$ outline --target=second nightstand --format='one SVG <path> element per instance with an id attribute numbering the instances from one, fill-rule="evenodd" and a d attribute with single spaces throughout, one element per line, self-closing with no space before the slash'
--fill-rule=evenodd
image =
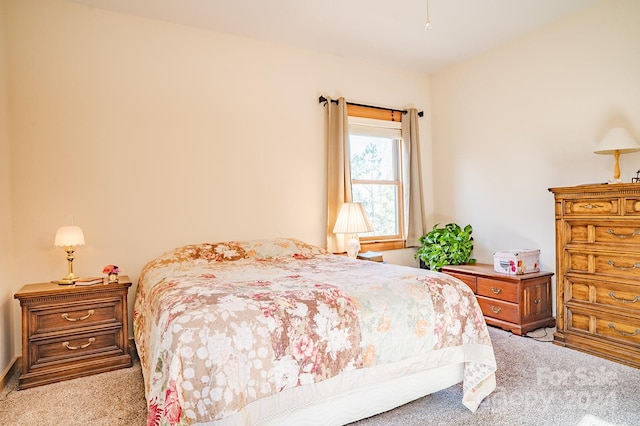
<path id="1" fill-rule="evenodd" d="M 35 386 L 131 366 L 132 362 L 128 347 L 127 294 L 132 281 L 126 276 L 121 276 L 118 283 L 100 284 L 90 286 L 60 285 L 53 283 L 30 284 L 23 287 L 13 296 L 20 301 L 22 309 L 22 372 L 19 378 L 19 390 Z"/>
<path id="2" fill-rule="evenodd" d="M 511 275 L 495 272 L 493 265 L 483 264 L 474 265 L 448 265 L 442 267 L 442 272 L 455 277 L 466 283 L 475 293 L 487 323 L 511 331 L 515 334 L 521 335 L 538 328 L 556 325 L 552 313 L 551 278 L 554 274 L 550 272 L 541 272 L 517 275 Z"/>

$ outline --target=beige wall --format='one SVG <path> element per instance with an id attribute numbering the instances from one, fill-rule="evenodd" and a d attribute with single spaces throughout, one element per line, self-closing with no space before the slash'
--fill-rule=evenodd
<path id="1" fill-rule="evenodd" d="M 84 276 L 100 274 L 103 264 L 115 263 L 136 281 L 142 266 L 153 257 L 178 245 L 207 241 L 288 236 L 324 246 L 325 190 L 324 109 L 317 101 L 319 95 L 344 96 L 350 101 L 405 108 L 414 106 L 426 111 L 421 123 L 424 157 L 429 158 L 429 84 L 426 75 L 361 63 L 257 41 L 113 13 L 60 0 L 7 0 L 8 64 L 10 75 L 10 105 L 13 226 L 16 273 L 12 293 L 25 283 L 61 278 L 67 271 L 63 250 L 53 247 L 54 232 L 71 217 L 84 230 L 87 244 L 76 251 L 75 271 Z M 411 262 L 410 253 L 393 254 L 394 262 Z M 15 352 L 20 350 L 19 325 L 14 325 Z M 14 317 L 18 322 L 18 304 L 13 300 Z M 430 183 L 430 164 L 426 164 L 425 173 Z M 9 341 L 5 331 L 0 340 Z"/>
<path id="2" fill-rule="evenodd" d="M 7 73 L 7 54 L 5 46 L 5 0 L 0 0 L 0 380 L 4 375 L 13 358 L 15 352 L 13 341 L 14 328 L 12 314 L 15 303 L 13 297 L 14 284 L 13 273 L 13 264 L 11 200 L 10 159 L 11 150 L 10 148 Z"/>
<path id="3" fill-rule="evenodd" d="M 436 218 L 440 221 L 456 221 L 474 225 L 475 255 L 482 261 L 491 261 L 493 251 L 526 247 L 541 249 L 541 265 L 546 270 L 555 270 L 553 197 L 547 188 L 608 181 L 613 175 L 613 157 L 593 154 L 593 150 L 601 137 L 610 127 L 624 125 L 640 142 L 640 2 L 633 0 L 605 0 L 582 12 L 486 54 L 433 75 L 431 79 Z M 628 183 L 640 166 L 640 152 L 621 156 L 622 178 Z"/>

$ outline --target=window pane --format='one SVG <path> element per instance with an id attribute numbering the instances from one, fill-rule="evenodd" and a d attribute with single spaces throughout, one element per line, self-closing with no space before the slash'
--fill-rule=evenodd
<path id="1" fill-rule="evenodd" d="M 399 235 L 397 219 L 398 215 L 397 209 L 398 203 L 397 185 L 365 184 L 352 184 L 354 202 L 358 202 L 362 203 L 374 227 L 374 232 L 360 234 L 360 236 L 366 237 L 384 235 Z"/>
<path id="2" fill-rule="evenodd" d="M 350 135 L 351 167 L 351 176 L 352 180 L 395 180 L 394 153 L 394 146 L 395 142 L 393 139 L 377 137 L 354 135 Z"/>

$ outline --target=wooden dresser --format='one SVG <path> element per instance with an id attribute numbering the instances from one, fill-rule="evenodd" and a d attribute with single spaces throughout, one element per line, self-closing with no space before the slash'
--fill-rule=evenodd
<path id="1" fill-rule="evenodd" d="M 22 371 L 19 377 L 19 390 L 35 386 L 131 366 L 132 362 L 128 347 L 127 299 L 128 290 L 132 283 L 127 276 L 120 276 L 119 283 L 99 284 L 90 286 L 60 285 L 53 283 L 30 284 L 23 287 L 13 296 L 20 301 L 22 309 Z"/>
<path id="2" fill-rule="evenodd" d="M 494 272 L 494 265 L 484 264 L 474 265 L 447 265 L 442 267 L 442 272 L 457 278 L 466 283 L 475 293 L 487 323 L 520 335 L 544 326 L 553 326 L 551 280 L 553 272 L 543 272 L 515 275 Z"/>
<path id="3" fill-rule="evenodd" d="M 554 337 L 554 343 L 589 353 L 640 369 L 640 184 L 605 184 L 572 187 L 550 188 L 555 198 L 556 247 L 557 265 L 557 331 Z"/>

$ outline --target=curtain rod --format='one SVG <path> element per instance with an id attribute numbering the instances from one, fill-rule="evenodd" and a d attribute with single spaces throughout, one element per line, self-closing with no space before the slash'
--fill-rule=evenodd
<path id="1" fill-rule="evenodd" d="M 349 105 L 358 106 L 362 107 L 371 108 L 389 111 L 395 112 L 399 112 L 403 114 L 405 114 L 409 111 L 405 110 L 400 110 L 384 107 L 367 105 L 349 102 L 346 103 Z M 325 104 L 325 106 L 328 101 L 328 99 L 323 96 L 319 96 L 319 103 L 323 103 Z M 420 117 L 423 117 L 424 113 L 423 111 L 419 111 L 417 115 Z M 339 100 L 332 100 L 330 101 L 337 104 Z"/>

